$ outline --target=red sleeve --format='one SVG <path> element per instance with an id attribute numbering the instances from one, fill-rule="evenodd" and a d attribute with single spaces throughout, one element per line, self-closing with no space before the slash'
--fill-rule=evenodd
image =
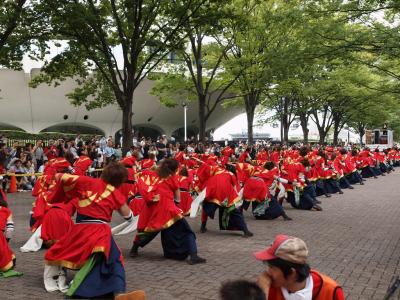
<path id="1" fill-rule="evenodd" d="M 172 176 L 168 178 L 168 183 L 172 190 L 175 191 L 179 189 L 179 179 L 178 175 L 172 175 Z"/>
<path id="2" fill-rule="evenodd" d="M 79 197 L 82 193 L 86 193 L 89 190 L 91 190 L 92 180 L 97 180 L 86 176 L 80 176 L 67 174 L 63 174 L 59 173 L 60 174 L 56 174 L 56 186 L 51 194 L 48 198 L 48 202 L 50 203 L 63 202 L 67 202 L 72 199 Z"/>
<path id="3" fill-rule="evenodd" d="M 113 210 L 116 210 L 120 208 L 127 202 L 127 198 L 119 191 L 121 190 L 115 189 L 113 193 L 113 194 L 115 201 L 115 209 Z"/>
<path id="4" fill-rule="evenodd" d="M 344 294 L 342 289 L 341 287 L 337 287 L 335 290 L 333 299 L 336 300 L 345 300 Z"/>

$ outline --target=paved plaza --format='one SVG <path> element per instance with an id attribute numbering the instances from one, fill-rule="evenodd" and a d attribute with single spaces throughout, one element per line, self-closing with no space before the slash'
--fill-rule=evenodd
<path id="1" fill-rule="evenodd" d="M 189 220 L 197 236 L 199 254 L 208 259 L 206 264 L 193 266 L 180 262 L 163 259 L 159 237 L 141 251 L 137 259 L 125 258 L 127 290 L 145 289 L 149 300 L 186 299 L 218 299 L 218 292 L 221 282 L 231 279 L 247 279 L 254 280 L 263 269 L 263 265 L 253 258 L 252 252 L 261 249 L 270 243 L 276 234 L 284 233 L 300 237 L 306 241 L 310 250 L 310 265 L 337 280 L 343 287 L 347 299 L 382 299 L 393 277 L 400 274 L 400 169 L 394 173 L 377 179 L 369 179 L 364 186 L 355 186 L 355 190 L 345 190 L 345 195 L 335 195 L 331 198 L 321 198 L 324 211 L 320 212 L 294 210 L 288 207 L 287 212 L 295 221 L 287 222 L 280 219 L 273 221 L 255 221 L 249 213 L 245 213 L 249 228 L 255 234 L 253 238 L 242 238 L 239 233 L 217 231 L 217 220 L 209 221 L 209 231 L 203 235 L 199 233 L 200 218 Z M 17 257 L 17 270 L 23 272 L 24 276 L 18 278 L 0 279 L 0 299 L 63 299 L 60 293 L 50 294 L 45 292 L 42 280 L 44 250 L 34 253 L 21 253 L 17 250 L 29 238 L 28 223 L 29 210 L 33 199 L 28 193 L 9 194 L 9 199 L 16 223 L 16 233 L 11 243 Z M 125 236 L 115 238 L 123 253 L 127 256 L 133 236 Z M 400 290 L 391 298 L 400 300 Z M 119 216 L 115 214 L 115 223 L 123 222 Z"/>

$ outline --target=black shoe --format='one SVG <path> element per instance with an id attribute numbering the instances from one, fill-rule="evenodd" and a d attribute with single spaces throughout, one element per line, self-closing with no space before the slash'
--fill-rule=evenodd
<path id="1" fill-rule="evenodd" d="M 339 192 L 339 194 L 343 194 L 344 193 L 341 189 Z"/>
<path id="2" fill-rule="evenodd" d="M 293 219 L 288 216 L 286 214 L 284 215 L 281 216 L 284 218 L 284 221 L 292 221 Z"/>
<path id="3" fill-rule="evenodd" d="M 206 225 L 207 224 L 203 223 L 201 225 L 200 231 L 201 233 L 205 233 L 207 230 Z"/>
<path id="4" fill-rule="evenodd" d="M 360 185 L 364 185 L 364 182 L 362 181 L 361 180 Z"/>
<path id="5" fill-rule="evenodd" d="M 350 189 L 354 189 L 354 187 L 352 186 L 347 187 Z"/>
<path id="6" fill-rule="evenodd" d="M 380 175 L 385 176 L 387 175 L 383 173 Z"/>
<path id="7" fill-rule="evenodd" d="M 325 197 L 329 198 L 330 196 L 331 198 L 331 194 L 325 194 Z"/>
<path id="8" fill-rule="evenodd" d="M 131 249 L 129 255 L 130 257 L 134 258 L 138 256 L 138 250 L 139 246 L 138 246 L 135 244 L 134 244 Z"/>
<path id="9" fill-rule="evenodd" d="M 322 211 L 322 206 L 321 208 L 318 204 L 314 204 L 313 209 L 315 209 L 317 211 Z"/>
<path id="10" fill-rule="evenodd" d="M 254 234 L 248 230 L 246 230 L 242 233 L 244 233 L 243 236 L 243 237 L 247 238 L 248 237 L 252 237 Z"/>
<path id="11" fill-rule="evenodd" d="M 314 203 L 319 204 L 323 203 L 319 200 L 315 199 Z"/>
<path id="12" fill-rule="evenodd" d="M 206 263 L 206 259 L 199 257 L 196 253 L 195 255 L 191 255 L 188 261 L 188 264 L 193 265 L 202 263 Z"/>

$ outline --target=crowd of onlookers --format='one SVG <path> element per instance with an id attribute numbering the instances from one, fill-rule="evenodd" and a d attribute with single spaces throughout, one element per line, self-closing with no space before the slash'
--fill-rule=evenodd
<path id="1" fill-rule="evenodd" d="M 82 155 L 88 156 L 93 161 L 92 168 L 97 169 L 101 168 L 111 161 L 119 161 L 123 156 L 121 144 L 115 141 L 113 137 L 95 136 L 91 138 L 83 138 L 79 133 L 76 137 L 44 141 L 39 139 L 34 143 L 26 143 L 14 142 L 8 145 L 6 137 L 0 135 L 0 176 L 7 173 L 22 174 L 33 174 L 28 176 L 17 176 L 17 186 L 18 190 L 31 190 L 34 184 L 36 178 L 35 173 L 42 173 L 45 162 L 57 157 L 64 156 L 67 152 L 73 160 Z M 219 155 L 223 149 L 227 145 L 227 141 L 223 142 L 213 142 L 209 141 L 205 143 L 197 142 L 192 140 L 185 143 L 185 145 L 179 143 L 172 138 L 163 135 L 155 139 L 143 137 L 139 139 L 134 139 L 132 148 L 126 153 L 126 156 L 136 155 L 138 160 L 145 159 L 150 157 L 157 161 L 167 157 L 174 157 L 177 152 L 184 149 L 189 153 L 207 153 Z M 263 141 L 257 141 L 249 148 L 244 141 L 236 143 L 234 150 L 237 157 L 247 149 L 250 158 L 255 159 L 258 149 L 269 145 L 269 142 Z"/>
<path id="2" fill-rule="evenodd" d="M 33 174 L 29 176 L 17 176 L 17 186 L 18 190 L 31 190 L 35 181 L 34 173 L 42 173 L 45 162 L 57 157 L 64 156 L 68 151 L 73 159 L 83 155 L 89 156 L 93 163 L 92 168 L 101 168 L 111 161 L 117 161 L 121 159 L 123 154 L 120 144 L 115 142 L 111 136 L 107 137 L 96 136 L 90 139 L 85 140 L 79 135 L 73 138 L 43 141 L 38 139 L 35 143 L 26 143 L 14 142 L 10 145 L 7 145 L 7 138 L 0 135 L 0 175 L 8 173 L 21 174 Z M 139 140 L 134 140 L 134 144 L 127 154 L 129 157 L 133 152 L 141 158 L 148 158 L 152 153 L 156 160 L 160 160 L 165 157 L 173 157 L 179 148 L 179 144 L 171 141 L 164 135 L 154 140 L 147 138 L 142 138 Z M 195 146 L 193 143 L 188 147 L 189 151 L 195 150 Z"/>

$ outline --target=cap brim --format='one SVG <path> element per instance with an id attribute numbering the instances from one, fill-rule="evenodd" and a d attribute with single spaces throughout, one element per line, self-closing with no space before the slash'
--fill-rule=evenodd
<path id="1" fill-rule="evenodd" d="M 254 252 L 253 254 L 257 260 L 263 261 L 272 260 L 278 258 L 274 255 L 269 253 L 268 251 L 264 250 L 262 251 Z"/>

